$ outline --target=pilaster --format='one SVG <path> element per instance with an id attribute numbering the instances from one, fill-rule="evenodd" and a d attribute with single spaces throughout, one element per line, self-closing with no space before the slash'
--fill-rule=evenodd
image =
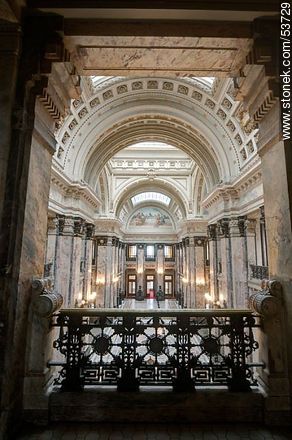
<path id="1" fill-rule="evenodd" d="M 191 307 L 201 308 L 205 308 L 205 298 L 204 296 L 209 287 L 207 284 L 205 274 L 205 249 L 207 241 L 207 237 L 203 236 L 203 237 L 194 237 L 195 255 L 195 263 L 194 261 L 195 269 L 195 302 Z"/>

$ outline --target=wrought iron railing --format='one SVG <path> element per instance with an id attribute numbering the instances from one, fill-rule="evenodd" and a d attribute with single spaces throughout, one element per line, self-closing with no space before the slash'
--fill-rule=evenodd
<path id="1" fill-rule="evenodd" d="M 269 268 L 266 266 L 251 265 L 253 264 L 250 265 L 251 274 L 251 278 L 263 280 L 269 278 Z"/>
<path id="2" fill-rule="evenodd" d="M 254 330 L 258 325 L 257 318 L 251 311 L 213 310 L 152 310 L 74 309 L 64 309 L 53 317 L 55 326 L 60 327 L 59 336 L 53 345 L 61 355 L 62 360 L 49 362 L 50 366 L 59 367 L 59 374 L 54 383 L 60 386 L 67 391 L 79 390 L 88 385 L 115 385 L 120 390 L 138 390 L 140 386 L 156 386 L 167 385 L 179 390 L 189 391 L 199 386 L 226 386 L 233 391 L 247 391 L 257 384 L 255 370 L 259 365 L 254 361 L 258 346 L 254 336 Z"/>

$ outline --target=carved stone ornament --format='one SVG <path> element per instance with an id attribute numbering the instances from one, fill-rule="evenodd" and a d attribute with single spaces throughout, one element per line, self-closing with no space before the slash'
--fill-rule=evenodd
<path id="1" fill-rule="evenodd" d="M 216 224 L 210 224 L 212 225 L 208 225 L 208 236 L 210 240 L 216 240 L 217 232 L 217 228 Z"/>
<path id="2" fill-rule="evenodd" d="M 36 295 L 35 296 L 33 302 L 33 307 L 34 311 L 38 316 L 45 317 L 49 317 L 58 310 L 62 306 L 63 302 L 63 296 L 59 293 L 52 290 L 51 283 L 50 279 L 46 278 L 37 278 L 32 281 L 32 288 Z"/>
<path id="3" fill-rule="evenodd" d="M 276 280 L 264 280 L 262 283 L 263 290 L 256 292 L 251 295 L 249 300 L 250 306 L 255 312 L 260 314 L 266 317 L 272 317 L 278 314 L 281 306 L 282 288 L 281 284 Z"/>

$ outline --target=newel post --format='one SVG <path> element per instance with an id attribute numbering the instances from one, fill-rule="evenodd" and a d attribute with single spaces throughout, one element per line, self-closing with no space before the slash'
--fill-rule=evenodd
<path id="1" fill-rule="evenodd" d="M 289 419 L 290 400 L 287 361 L 287 352 L 286 348 L 287 344 L 285 331 L 286 317 L 282 294 L 282 286 L 277 280 L 265 280 L 262 284 L 262 290 L 251 295 L 250 300 L 250 304 L 253 310 L 261 316 L 261 325 L 258 339 L 260 346 L 259 357 L 259 361 L 264 363 L 265 367 L 260 370 L 259 382 L 263 388 L 266 394 L 265 405 L 265 420 L 267 424 L 279 424 L 287 422 Z"/>

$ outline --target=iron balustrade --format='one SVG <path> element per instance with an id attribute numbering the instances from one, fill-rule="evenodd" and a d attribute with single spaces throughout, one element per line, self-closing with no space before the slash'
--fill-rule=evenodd
<path id="1" fill-rule="evenodd" d="M 255 369 L 261 365 L 253 361 L 259 346 L 254 336 L 254 329 L 259 326 L 258 317 L 248 310 L 163 310 L 63 309 L 53 317 L 53 325 L 60 328 L 58 339 L 54 341 L 54 347 L 59 353 L 61 360 L 48 362 L 50 366 L 59 367 L 59 374 L 55 381 L 63 390 L 70 391 L 80 390 L 89 385 L 115 385 L 120 390 L 138 390 L 140 386 L 172 386 L 174 390 L 189 391 L 199 386 L 227 386 L 232 391 L 247 391 L 257 384 Z"/>
<path id="2" fill-rule="evenodd" d="M 251 278 L 262 280 L 270 278 L 269 277 L 269 268 L 266 266 L 250 265 L 251 274 Z"/>

